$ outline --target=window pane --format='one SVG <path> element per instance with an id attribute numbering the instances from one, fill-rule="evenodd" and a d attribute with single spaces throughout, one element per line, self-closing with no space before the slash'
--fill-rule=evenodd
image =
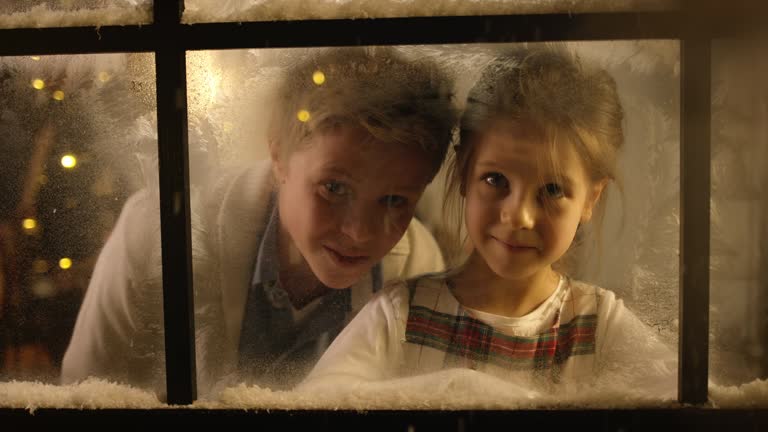
<path id="1" fill-rule="evenodd" d="M 93 376 L 138 385 L 148 385 L 128 378 L 159 371 L 140 369 L 134 376 L 119 369 L 131 364 L 131 358 L 156 355 L 139 337 L 153 332 L 162 338 L 162 327 L 132 328 L 136 313 L 158 314 L 149 302 L 143 309 L 129 310 L 139 296 L 161 300 L 160 292 L 129 292 L 134 276 L 142 280 L 160 278 L 160 268 L 145 269 L 142 259 L 159 253 L 159 223 L 157 194 L 135 192 L 157 186 L 157 143 L 155 126 L 154 65 L 152 54 L 0 57 L 0 94 L 4 104 L 0 112 L 0 152 L 2 156 L 0 221 L 0 381 L 31 380 L 57 384 L 64 368 L 64 382 L 71 383 Z M 155 247 L 143 256 L 132 249 L 140 240 Z"/>
<path id="2" fill-rule="evenodd" d="M 764 54 L 768 40 L 763 35 L 762 39 L 750 38 L 714 41 L 712 48 L 712 159 L 711 300 L 710 319 L 711 323 L 710 378 L 716 386 L 710 390 L 713 398 L 726 397 L 721 403 L 729 405 L 734 403 L 720 386 L 745 384 L 758 385 L 754 379 L 767 377 L 768 339 L 766 316 L 768 305 L 768 274 L 766 268 L 768 232 L 765 227 L 768 214 L 768 203 L 763 190 L 768 181 L 765 170 L 765 162 L 768 158 L 768 128 L 765 123 L 768 113 L 767 87 L 763 78 L 768 67 Z M 741 406 L 749 400 L 741 400 Z"/>
<path id="3" fill-rule="evenodd" d="M 346 91 L 343 80 L 351 78 L 332 67 L 296 73 L 294 67 L 323 49 L 279 49 L 191 52 L 187 57 L 193 221 L 195 284 L 198 382 L 200 396 L 219 397 L 227 403 L 273 407 L 442 408 L 549 406 L 572 403 L 578 406 L 633 406 L 663 399 L 675 399 L 678 304 L 679 174 L 679 44 L 673 41 L 577 42 L 566 45 L 592 65 L 603 66 L 615 80 L 624 113 L 624 142 L 617 164 L 621 188 L 611 184 L 606 191 L 605 214 L 601 227 L 585 234 L 583 246 L 575 248 L 569 276 L 613 291 L 630 310 L 614 322 L 631 323 L 614 343 L 624 360 L 592 388 L 555 395 L 542 388 L 499 384 L 492 372 L 480 378 L 461 372 L 424 376 L 381 386 L 343 387 L 318 395 L 273 393 L 264 388 L 290 389 L 308 372 L 295 362 L 299 356 L 311 366 L 334 335 L 326 321 L 313 322 L 311 318 L 332 306 L 332 300 L 304 304 L 280 287 L 292 283 L 289 275 L 274 273 L 286 263 L 312 261 L 311 250 L 296 243 L 302 235 L 312 244 L 312 234 L 288 227 L 297 215 L 314 214 L 313 194 L 296 201 L 291 175 L 308 175 L 327 153 L 312 151 L 329 144 L 315 142 L 310 134 L 306 143 L 284 155 L 279 146 L 275 156 L 289 174 L 270 161 L 269 141 L 291 140 L 275 133 L 278 124 L 311 123 L 314 115 L 336 117 L 321 110 L 345 105 L 332 99 Z M 521 45 L 396 46 L 395 50 L 408 59 L 428 59 L 438 63 L 456 78 L 454 98 L 462 107 L 471 88 L 494 56 Z M 456 254 L 448 236 L 458 230 L 458 224 L 442 212 L 446 172 L 442 170 L 420 199 L 415 215 L 436 240 L 444 257 Z M 285 75 L 299 87 L 328 86 L 328 99 L 316 108 L 286 107 L 286 96 L 276 96 Z M 640 358 L 658 366 L 653 373 L 635 364 L 639 351 L 665 343 L 664 358 Z M 338 194 L 357 189 L 332 176 L 307 185 L 307 189 L 330 188 Z M 375 86 L 359 90 L 360 106 L 377 91 Z M 349 309 L 356 310 L 364 303 L 352 288 Z M 441 390 L 447 385 L 461 388 L 462 398 Z M 410 161 L 406 158 L 389 166 L 388 174 Z M 297 246 L 284 258 L 280 243 Z M 300 227 L 319 231 L 311 217 Z M 289 116 L 273 118 L 273 109 L 285 109 Z M 622 351 L 622 342 L 633 339 L 641 342 Z M 270 186 L 273 176 L 286 184 L 276 189 Z M 350 170 L 369 165 L 364 156 Z M 523 397 L 528 390 L 541 392 L 534 399 Z M 373 168 L 363 177 L 378 181 Z M 341 154 L 358 155 L 365 152 L 354 150 Z M 303 341 L 305 351 L 294 350 Z M 637 316 L 641 325 L 626 317 Z M 615 399 L 616 391 L 628 398 Z"/>
<path id="4" fill-rule="evenodd" d="M 627 0 L 618 2 L 607 0 L 587 1 L 557 0 L 527 0 L 475 1 L 435 0 L 427 3 L 417 0 L 328 0 L 308 2 L 297 0 L 230 0 L 224 3 L 214 0 L 186 0 L 183 21 L 188 23 L 219 22 L 327 19 L 352 18 L 358 19 L 367 18 L 434 16 L 464 16 L 487 15 L 607 12 L 649 11 L 673 10 L 679 6 L 679 0 Z"/>
<path id="5" fill-rule="evenodd" d="M 152 24 L 153 0 L 72 0 L 66 1 L 44 0 L 18 1 L 13 0 L 0 3 L 0 28 L 32 28 L 55 27 L 98 26 L 139 24 Z"/>

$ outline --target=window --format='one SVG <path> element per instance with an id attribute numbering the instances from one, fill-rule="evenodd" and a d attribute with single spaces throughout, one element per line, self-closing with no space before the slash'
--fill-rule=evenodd
<path id="1" fill-rule="evenodd" d="M 250 100 L 264 100 L 281 62 L 305 47 L 356 45 L 395 45 L 411 54 L 425 53 L 471 71 L 471 57 L 492 53 L 511 42 L 565 40 L 587 57 L 612 67 L 626 111 L 627 146 L 621 163 L 625 178 L 624 199 L 610 200 L 609 215 L 603 237 L 619 236 L 619 248 L 583 254 L 584 279 L 613 288 L 665 340 L 680 343 L 680 402 L 703 403 L 708 396 L 720 406 L 740 408 L 765 407 L 765 400 L 756 401 L 750 396 L 764 388 L 766 369 L 764 316 L 766 312 L 764 226 L 766 204 L 756 191 L 765 181 L 760 165 L 766 148 L 764 84 L 753 74 L 766 68 L 758 54 L 765 46 L 764 39 L 749 32 L 760 27 L 747 18 L 742 39 L 726 38 L 735 30 L 722 24 L 707 30 L 716 19 L 705 11 L 675 8 L 662 1 L 648 11 L 637 6 L 561 13 L 555 1 L 540 10 L 478 12 L 496 16 L 432 17 L 355 20 L 344 14 L 321 16 L 299 14 L 286 3 L 267 12 L 232 2 L 205 20 L 207 1 L 188 2 L 186 16 L 178 17 L 178 3 L 154 4 L 154 24 L 131 18 L 95 29 L 83 27 L 31 30 L 17 15 L 21 9 L 1 10 L 6 16 L 0 50 L 5 85 L 30 73 L 25 89 L 31 96 L 3 111 L 0 123 L 5 130 L 17 127 L 19 117 L 31 123 L 1 142 L 3 152 L 15 171 L 3 170 L 3 186 L 14 200 L 3 206 L 2 327 L 8 341 L 23 334 L 37 343 L 30 345 L 3 341 L 4 387 L 13 390 L 11 379 L 40 379 L 55 382 L 56 369 L 79 298 L 54 301 L 68 284 L 79 285 L 78 297 L 87 281 L 94 258 L 127 198 L 150 182 L 158 182 L 161 231 L 153 230 L 153 242 L 162 238 L 162 283 L 165 287 L 164 327 L 151 330 L 165 335 L 168 395 L 162 394 L 163 372 L 151 370 L 139 387 L 155 389 L 171 403 L 192 403 L 203 380 L 195 372 L 195 354 L 206 348 L 194 344 L 192 303 L 200 304 L 190 267 L 196 252 L 196 194 L 220 164 L 265 158 L 254 142 L 265 127 L 259 120 L 264 105 Z M 274 401 L 267 392 L 251 388 L 240 394 L 228 388 L 218 401 L 198 401 L 200 407 L 225 408 L 244 400 L 250 406 L 275 403 L 275 408 L 315 408 L 311 400 Z M 73 208 L 89 207 L 72 227 L 95 227 L 84 237 L 44 219 L 47 208 Z M 45 70 L 66 71 L 68 79 L 78 73 L 94 96 L 80 97 L 77 89 L 59 88 L 57 78 L 35 74 Z M 46 111 L 35 111 L 42 97 L 54 111 L 58 102 L 78 102 L 57 125 L 48 127 Z M 156 408 L 164 404 L 142 393 L 125 406 Z M 81 179 L 56 190 L 54 174 L 83 173 Z M 119 118 L 117 136 L 106 135 L 99 118 Z M 420 210 L 426 225 L 439 226 L 439 218 L 430 221 L 429 190 Z M 29 191 L 35 191 L 31 214 L 17 212 Z M 225 24 L 259 15 L 286 20 Z M 46 27 L 65 27 L 67 19 L 32 21 Z M 736 418 L 714 411 L 712 425 Z M 464 424 L 466 417 L 447 413 L 442 420 Z M 129 11 L 146 10 L 146 3 L 124 2 Z M 74 245 L 83 251 L 59 253 L 56 248 Z M 615 415 L 610 421 L 625 425 L 635 421 Z M 743 19 L 753 14 L 737 10 L 729 12 Z M 13 396 L 9 405 L 16 408 L 24 401 Z M 343 19 L 306 21 L 300 19 L 334 17 Z M 56 11 L 40 4 L 32 11 Z M 433 15 L 406 10 L 405 16 Z M 28 331 L 18 326 L 21 321 L 35 328 Z M 77 20 L 76 25 L 104 24 Z M 44 311 L 58 314 L 52 322 Z M 186 91 L 186 104 L 177 96 Z M 469 83 L 471 73 L 459 76 Z"/>

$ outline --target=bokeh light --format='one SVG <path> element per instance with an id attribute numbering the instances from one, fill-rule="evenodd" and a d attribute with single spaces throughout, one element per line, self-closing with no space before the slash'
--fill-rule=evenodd
<path id="1" fill-rule="evenodd" d="M 305 110 L 302 109 L 297 112 L 297 116 L 298 120 L 302 122 L 306 122 L 310 119 L 310 115 L 309 111 Z"/>
<path id="2" fill-rule="evenodd" d="M 72 260 L 69 258 L 64 257 L 66 258 L 61 258 L 59 261 L 59 267 L 62 269 L 66 270 L 72 267 Z"/>
<path id="3" fill-rule="evenodd" d="M 64 98 L 64 92 L 61 90 L 55 90 L 52 95 L 53 99 L 54 99 L 58 101 L 62 101 Z"/>
<path id="4" fill-rule="evenodd" d="M 32 85 L 35 89 L 39 90 L 42 90 L 45 86 L 45 82 L 41 79 L 35 79 L 32 81 Z"/>
<path id="5" fill-rule="evenodd" d="M 318 70 L 314 72 L 312 78 L 313 78 L 313 82 L 318 85 L 322 85 L 325 81 L 325 76 L 323 72 Z"/>
<path id="6" fill-rule="evenodd" d="M 22 220 L 22 225 L 25 230 L 32 230 L 36 228 L 37 226 L 37 222 L 35 219 L 31 218 L 26 218 Z"/>
<path id="7" fill-rule="evenodd" d="M 65 168 L 70 169 L 75 167 L 77 163 L 77 160 L 74 155 L 68 154 L 64 155 L 61 159 L 61 165 Z"/>

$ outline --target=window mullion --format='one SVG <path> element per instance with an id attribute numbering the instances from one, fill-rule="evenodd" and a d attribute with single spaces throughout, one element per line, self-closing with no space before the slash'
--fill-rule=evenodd
<path id="1" fill-rule="evenodd" d="M 709 345 L 709 278 L 710 242 L 710 180 L 711 158 L 710 146 L 711 102 L 711 40 L 704 34 L 681 39 L 681 117 L 680 166 L 680 330 L 679 346 L 678 399 L 681 403 L 703 403 L 707 401 Z"/>
<path id="2" fill-rule="evenodd" d="M 167 399 L 168 404 L 190 404 L 197 398 L 194 334 L 194 320 L 189 179 L 187 119 L 186 70 L 185 51 L 178 38 L 183 0 L 154 1 L 155 23 L 165 42 L 159 45 L 155 53 L 157 97 L 158 156 L 159 162 L 163 289 Z"/>

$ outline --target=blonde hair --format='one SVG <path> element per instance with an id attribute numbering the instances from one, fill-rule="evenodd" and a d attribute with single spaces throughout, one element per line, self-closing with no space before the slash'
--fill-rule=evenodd
<path id="1" fill-rule="evenodd" d="M 431 162 L 430 180 L 434 177 L 444 160 L 458 116 L 453 101 L 453 82 L 435 63 L 422 60 L 416 61 L 407 60 L 393 48 L 375 47 L 371 48 L 335 48 L 312 52 L 308 59 L 288 70 L 282 85 L 278 90 L 277 105 L 274 110 L 269 129 L 269 141 L 277 146 L 281 157 L 289 156 L 314 134 L 341 125 L 358 126 L 363 128 L 376 140 L 387 143 L 398 143 L 413 147 L 427 155 Z"/>
<path id="2" fill-rule="evenodd" d="M 558 146 L 570 143 L 579 156 L 586 172 L 592 181 L 607 179 L 618 183 L 617 157 L 624 140 L 623 129 L 623 111 L 613 78 L 604 69 L 586 66 L 577 55 L 558 45 L 519 48 L 496 57 L 484 69 L 479 80 L 470 91 L 460 125 L 460 143 L 449 158 L 444 210 L 449 218 L 457 221 L 457 228 L 461 230 L 463 217 L 463 193 L 474 152 L 473 141 L 498 121 L 519 123 L 530 127 L 543 138 L 542 145 L 548 145 L 549 162 L 554 172 L 558 173 Z M 603 207 L 599 202 L 594 212 L 597 225 L 602 221 Z M 460 249 L 465 239 L 457 232 L 453 242 Z M 581 242 L 579 231 L 575 243 Z"/>

